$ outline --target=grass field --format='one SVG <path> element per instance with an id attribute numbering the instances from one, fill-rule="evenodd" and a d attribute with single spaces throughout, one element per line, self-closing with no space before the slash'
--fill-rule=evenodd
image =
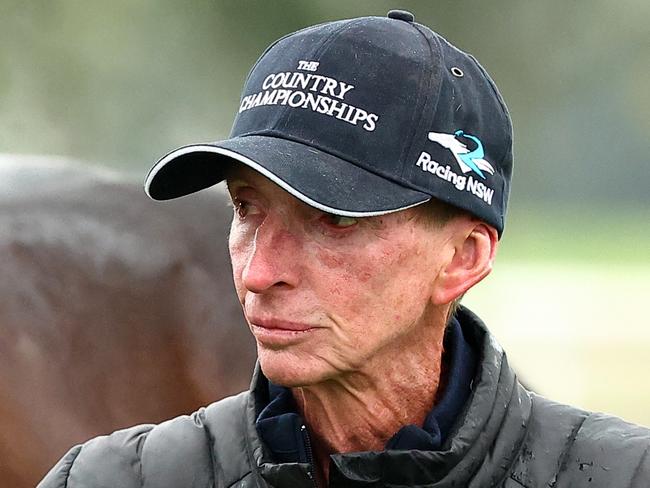
<path id="1" fill-rule="evenodd" d="M 483 318 L 504 348 L 520 377 L 538 392 L 553 399 L 586 408 L 615 414 L 628 420 L 650 426 L 650 390 L 647 386 L 650 364 L 650 223 L 639 215 L 622 218 L 603 218 L 598 224 L 591 219 L 565 220 L 560 226 L 548 219 L 528 217 L 525 230 L 520 216 L 516 216 L 508 229 L 494 273 L 465 296 L 464 303 Z"/>

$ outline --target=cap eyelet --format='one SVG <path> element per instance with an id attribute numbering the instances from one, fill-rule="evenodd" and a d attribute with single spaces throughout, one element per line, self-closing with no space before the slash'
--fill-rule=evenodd
<path id="1" fill-rule="evenodd" d="M 464 76 L 464 72 L 459 68 L 455 66 L 450 69 L 450 70 L 453 76 L 454 75 L 456 77 L 461 78 Z"/>

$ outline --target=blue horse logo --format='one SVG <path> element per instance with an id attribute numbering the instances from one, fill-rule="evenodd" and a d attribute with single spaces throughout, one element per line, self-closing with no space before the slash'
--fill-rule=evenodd
<path id="1" fill-rule="evenodd" d="M 441 145 L 451 151 L 459 165 L 462 172 L 465 173 L 472 171 L 483 179 L 487 179 L 484 173 L 494 174 L 494 169 L 490 163 L 484 159 L 484 150 L 481 141 L 476 137 L 466 133 L 462 130 L 458 130 L 453 134 L 447 134 L 443 133 L 429 132 L 428 139 Z M 475 142 L 477 147 L 471 151 L 468 149 L 467 145 L 460 141 L 457 137 L 465 137 Z"/>

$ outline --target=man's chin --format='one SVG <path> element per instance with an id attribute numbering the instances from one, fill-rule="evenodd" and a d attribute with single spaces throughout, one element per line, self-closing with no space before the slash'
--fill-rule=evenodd
<path id="1" fill-rule="evenodd" d="M 275 350 L 269 350 L 258 346 L 258 356 L 261 369 L 265 377 L 269 379 L 272 383 L 289 388 L 308 386 L 323 382 L 331 377 L 332 372 L 328 371 L 324 362 L 320 361 L 313 356 L 308 357 L 285 350 L 281 351 Z"/>

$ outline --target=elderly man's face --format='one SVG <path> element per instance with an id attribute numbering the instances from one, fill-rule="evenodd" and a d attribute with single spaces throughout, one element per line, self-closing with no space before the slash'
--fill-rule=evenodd
<path id="1" fill-rule="evenodd" d="M 305 386 L 363 369 L 373 359 L 393 354 L 397 344 L 407 344 L 410 336 L 416 340 L 421 329 L 428 326 L 432 305 L 430 298 L 433 283 L 441 267 L 440 256 L 450 239 L 444 228 L 438 229 L 422 221 L 415 208 L 383 216 L 355 219 L 330 215 L 306 205 L 258 173 L 239 166 L 228 178 L 228 186 L 235 208 L 229 241 L 236 290 L 251 330 L 257 342 L 259 359 L 264 373 L 274 382 L 288 386 Z"/>

